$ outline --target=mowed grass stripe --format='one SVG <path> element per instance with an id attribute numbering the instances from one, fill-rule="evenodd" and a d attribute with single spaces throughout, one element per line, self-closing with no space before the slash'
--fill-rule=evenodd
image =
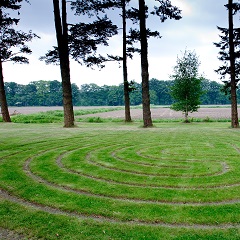
<path id="1" fill-rule="evenodd" d="M 4 219 L 0 219 L 0 222 L 5 228 L 8 227 L 20 234 L 24 234 L 25 236 L 48 239 L 54 239 L 59 238 L 68 240 L 71 239 L 96 239 L 109 240 L 110 238 L 115 239 L 135 239 L 139 240 L 146 239 L 150 240 L 155 239 L 176 239 L 193 240 L 206 239 L 211 240 L 222 239 L 239 240 L 239 230 L 237 227 L 228 229 L 222 228 L 209 229 L 192 227 L 188 228 L 184 227 L 179 228 L 168 226 L 160 226 L 156 225 L 150 226 L 124 224 L 94 221 L 90 220 L 81 220 L 75 217 L 63 216 L 63 215 L 47 213 L 39 210 L 23 206 L 0 198 L 0 212 L 1 216 L 4 216 Z"/>
<path id="2" fill-rule="evenodd" d="M 235 157 L 233 158 L 239 157 L 239 153 L 225 155 L 225 153 L 229 151 L 224 150 L 224 154 L 219 152 L 219 150 L 223 150 L 219 147 L 216 152 L 216 150 L 211 148 L 209 151 L 215 151 L 215 154 L 209 155 L 206 154 L 202 155 L 201 152 L 205 152 L 201 145 L 199 144 L 191 146 L 192 145 L 188 146 L 188 151 L 194 148 L 198 148 L 198 153 L 192 153 L 188 156 L 183 154 L 186 145 L 184 144 L 172 146 L 172 142 L 171 144 L 158 146 L 155 152 L 152 146 L 142 149 L 138 146 L 129 147 L 127 148 L 123 148 L 114 152 L 114 157 L 123 161 L 132 162 L 145 165 L 146 164 L 157 167 L 161 164 L 168 164 L 169 168 L 190 168 L 189 163 L 192 167 L 191 171 L 192 173 L 196 167 L 198 175 L 202 172 L 212 170 L 210 174 L 213 174 L 214 168 L 218 167 L 217 171 L 223 168 L 219 165 L 229 158 Z M 182 153 L 176 153 L 177 148 L 182 148 Z M 206 166 L 204 166 L 203 163 L 210 163 Z M 165 148 L 169 152 L 167 153 L 165 152 Z M 169 164 L 178 164 L 177 166 Z M 153 154 L 149 154 L 151 150 Z M 214 166 L 214 164 L 217 165 L 219 166 Z M 170 151 L 169 149 L 174 149 Z M 232 151 L 232 148 L 229 149 Z M 125 157 L 128 156 L 128 159 Z M 210 168 L 213 167 L 213 169 Z"/>
<path id="3" fill-rule="evenodd" d="M 47 179 L 47 181 L 51 182 L 76 189 L 94 194 L 118 198 L 142 200 L 149 201 L 149 200 L 163 203 L 172 202 L 171 200 L 174 199 L 174 204 L 181 203 L 181 204 L 191 202 L 189 203 L 194 203 L 201 204 L 202 201 L 207 202 L 215 203 L 213 201 L 222 202 L 224 198 L 224 202 L 233 202 L 233 200 L 238 203 L 239 199 L 229 199 L 229 192 L 235 191 L 239 191 L 239 186 L 232 186 L 229 190 L 229 186 L 225 190 L 221 189 L 221 195 L 218 189 L 211 189 L 211 191 L 209 193 L 210 197 L 206 198 L 206 190 L 210 191 L 210 189 L 205 188 L 200 190 L 201 189 L 187 189 L 185 188 L 181 189 L 177 188 L 171 189 L 171 187 L 167 186 L 157 189 L 151 189 L 151 186 L 143 185 L 138 186 L 130 185 L 124 186 L 120 181 L 120 184 L 116 182 L 110 181 L 106 181 L 106 179 L 98 177 L 94 177 L 90 175 L 86 175 L 84 170 L 82 174 L 80 170 L 79 172 L 69 171 L 65 169 L 61 170 L 56 162 L 56 158 L 43 155 L 38 157 L 39 158 L 35 160 L 40 163 L 35 163 L 33 170 L 36 173 L 40 174 L 43 179 Z M 176 191 L 179 196 L 179 199 L 175 199 Z M 148 189 L 148 193 L 146 195 L 146 188 Z M 83 153 L 84 149 L 79 150 Z M 205 200 L 199 200 L 205 198 Z M 58 152 L 56 156 L 58 156 Z"/>
<path id="4" fill-rule="evenodd" d="M 194 187 L 198 186 L 203 187 L 209 186 L 215 187 L 223 185 L 223 186 L 238 185 L 239 183 L 239 179 L 236 180 L 235 176 L 239 173 L 239 168 L 233 167 L 230 168 L 225 162 L 216 161 L 220 171 L 212 174 L 206 174 L 206 177 L 202 176 L 196 175 L 189 173 L 189 176 L 181 174 L 176 175 L 176 168 L 170 169 L 175 173 L 175 176 L 172 176 L 174 173 L 170 174 L 165 173 L 166 169 L 163 169 L 163 173 L 158 175 L 162 177 L 157 176 L 153 176 L 147 171 L 143 172 L 141 177 L 141 173 L 134 170 L 134 163 L 132 168 L 126 170 L 125 172 L 114 165 L 114 161 L 117 162 L 117 160 L 113 159 L 108 152 L 104 152 L 100 157 L 104 160 L 105 158 L 110 164 L 108 165 L 99 164 L 98 156 L 94 156 L 94 161 L 92 161 L 91 156 L 94 151 L 99 151 L 99 149 L 95 149 L 97 150 L 86 152 L 80 151 L 76 151 L 63 158 L 63 162 L 65 166 L 75 172 L 79 169 L 83 172 L 87 173 L 90 171 L 89 175 L 95 176 L 103 179 L 120 183 L 127 183 L 142 186 L 142 182 L 143 183 L 150 187 L 167 186 L 176 186 L 176 181 L 179 187 L 179 181 L 175 178 L 182 178 L 180 179 L 188 178 L 190 179 L 186 179 L 187 185 L 183 183 L 182 187 L 187 187 L 189 186 Z M 235 158 L 234 162 L 232 157 L 229 162 L 232 166 L 232 162 L 234 165 L 238 158 Z M 201 161 L 202 166 L 206 164 L 208 166 L 206 161 Z M 191 161 L 189 164 L 191 167 L 191 162 L 195 161 Z M 110 147 L 111 150 L 114 147 Z M 112 164 L 111 168 L 109 165 Z"/>
<path id="5" fill-rule="evenodd" d="M 79 218 L 82 220 L 93 220 L 102 223 L 111 223 L 123 225 L 127 226 L 131 225 L 140 226 L 160 226 L 170 228 L 175 228 L 196 229 L 234 229 L 240 227 L 240 225 L 238 224 L 220 224 L 216 225 L 194 224 L 190 225 L 186 224 L 179 224 L 177 223 L 171 224 L 157 221 L 152 223 L 141 221 L 142 222 L 134 221 L 128 221 L 126 224 L 126 221 L 118 221 L 114 219 L 107 218 L 99 216 L 90 216 L 73 212 L 69 212 L 60 210 L 56 208 L 44 206 L 23 200 L 10 195 L 7 192 L 0 190 L 1 195 L 0 198 L 0 204 L 1 202 L 1 198 L 5 200 L 5 202 L 7 198 L 10 204 L 11 204 L 9 200 L 10 200 L 14 203 L 24 206 L 32 208 L 48 213 L 56 215 L 64 215 L 70 217 Z"/>
<path id="6" fill-rule="evenodd" d="M 197 161 L 193 160 L 188 162 L 188 166 L 184 166 L 176 165 L 171 166 L 170 163 L 174 164 L 174 158 L 170 159 L 165 159 L 168 165 L 160 165 L 162 161 L 160 158 L 158 161 L 158 165 L 150 166 L 143 163 L 139 163 L 135 160 L 136 161 L 131 161 L 121 158 L 117 156 L 116 152 L 112 153 L 111 151 L 112 147 L 109 147 L 110 151 L 106 149 L 95 150 L 94 153 L 90 153 L 89 159 L 93 164 L 93 162 L 107 168 L 115 169 L 121 171 L 131 172 L 144 175 L 151 176 L 165 176 L 172 177 L 170 176 L 192 177 L 208 175 L 220 174 L 222 171 L 222 166 L 212 166 L 213 164 L 210 166 L 203 167 L 203 161 Z M 146 148 L 146 145 L 142 146 Z M 202 166 L 200 169 L 200 165 Z M 218 164 L 219 165 L 219 161 Z"/>

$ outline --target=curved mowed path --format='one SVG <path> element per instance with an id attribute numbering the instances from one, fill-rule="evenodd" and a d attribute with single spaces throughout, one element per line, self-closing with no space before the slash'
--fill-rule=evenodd
<path id="1" fill-rule="evenodd" d="M 40 238 L 41 222 L 36 225 L 19 227 L 21 223 L 17 215 L 19 211 L 31 211 L 25 214 L 43 214 L 43 218 L 47 216 L 64 217 L 64 221 L 73 221 L 72 226 L 79 227 L 74 239 L 159 239 L 163 237 L 167 239 L 238 239 L 240 226 L 240 144 L 239 140 L 240 132 L 229 129 L 226 124 L 163 124 L 151 129 L 143 129 L 134 124 L 130 125 L 103 123 L 105 124 L 85 124 L 73 129 L 64 129 L 59 125 L 39 125 L 1 124 L 0 179 L 0 203 L 4 204 L 8 203 L 10 218 L 16 218 L 13 225 L 5 213 L 4 218 L 0 221 L 2 227 L 26 234 L 34 235 Z M 59 229 L 57 235 L 65 239 L 68 224 L 63 225 L 63 229 Z M 46 229 L 46 239 L 57 238 L 51 232 Z M 96 225 L 101 233 L 89 232 L 85 228 L 94 229 Z M 79 221 L 85 224 L 83 230 L 81 225 Z"/>

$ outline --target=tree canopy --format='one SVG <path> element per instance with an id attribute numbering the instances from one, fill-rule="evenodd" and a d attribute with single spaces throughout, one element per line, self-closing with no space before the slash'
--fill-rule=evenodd
<path id="1" fill-rule="evenodd" d="M 62 106 L 62 83 L 56 80 L 51 81 L 47 80 L 40 80 L 31 82 L 25 85 L 12 82 L 5 82 L 5 89 L 9 106 Z M 79 87 L 75 83 L 71 84 L 72 89 L 73 105 L 76 106 L 124 106 L 123 87 L 123 83 L 116 86 L 107 85 L 101 86 L 93 83 L 91 84 L 84 84 Z M 166 80 L 168 81 L 154 79 L 150 79 L 149 83 L 150 95 L 150 100 L 152 105 L 171 105 L 174 101 L 170 93 L 170 89 L 174 82 L 174 80 Z M 207 105 L 212 105 L 231 104 L 228 98 L 221 90 L 224 86 L 216 81 L 202 80 L 202 88 L 204 93 L 201 97 L 201 103 Z M 141 84 L 134 82 L 134 86 L 135 90 L 130 93 L 131 101 L 131 106 L 141 105 Z M 240 94 L 238 94 L 239 98 Z"/>
<path id="2" fill-rule="evenodd" d="M 188 113 L 196 111 L 199 107 L 200 102 L 200 98 L 202 94 L 202 84 L 201 86 L 202 77 L 200 77 L 198 71 L 200 63 L 196 53 L 188 50 L 185 50 L 182 57 L 177 57 L 177 63 L 174 68 L 174 72 L 172 76 L 170 76 L 174 79 L 174 83 L 171 89 L 171 94 L 175 101 L 171 108 L 174 110 L 183 112 L 185 117 L 185 122 L 189 122 L 188 117 Z"/>

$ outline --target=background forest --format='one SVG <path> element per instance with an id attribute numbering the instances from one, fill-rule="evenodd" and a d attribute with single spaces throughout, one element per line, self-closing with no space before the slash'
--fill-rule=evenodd
<path id="1" fill-rule="evenodd" d="M 10 106 L 62 106 L 62 83 L 56 80 L 52 81 L 47 81 L 42 80 L 31 82 L 26 85 L 18 84 L 14 82 L 5 82 L 5 88 L 7 95 L 7 100 Z M 74 106 L 124 106 L 123 84 L 116 86 L 108 86 L 110 85 L 99 86 L 96 84 L 84 84 L 79 87 L 74 83 L 72 84 L 73 102 Z M 166 81 L 162 80 L 153 79 L 149 80 L 151 104 L 158 105 L 169 105 L 173 103 L 173 100 L 169 92 L 169 88 L 174 82 L 170 80 Z M 203 87 L 204 93 L 201 98 L 201 104 L 207 105 L 210 104 L 230 104 L 229 97 L 222 92 L 223 85 L 215 81 L 203 80 Z M 130 97 L 131 105 L 140 105 L 142 100 L 141 84 L 134 82 L 135 90 L 130 93 Z"/>

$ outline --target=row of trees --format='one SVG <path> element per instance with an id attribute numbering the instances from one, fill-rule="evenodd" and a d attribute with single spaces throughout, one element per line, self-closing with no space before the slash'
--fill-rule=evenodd
<path id="1" fill-rule="evenodd" d="M 172 5 L 170 0 L 158 0 L 151 10 L 148 8 L 149 2 L 146 6 L 145 0 L 138 0 L 138 9 L 134 5 L 134 1 L 128 0 L 92 0 L 88 1 L 82 0 L 71 1 L 72 9 L 76 15 L 88 15 L 93 22 L 89 24 L 84 22 L 77 24 L 71 24 L 68 30 L 66 0 L 61 0 L 61 15 L 60 12 L 60 4 L 59 0 L 53 0 L 54 9 L 55 25 L 57 41 L 58 45 L 46 55 L 46 61 L 49 62 L 59 59 L 62 78 L 63 95 L 64 115 L 65 126 L 70 127 L 74 125 L 74 119 L 73 115 L 69 65 L 69 56 L 76 60 L 85 63 L 90 66 L 94 64 L 102 66 L 104 62 L 112 60 L 123 61 L 123 77 L 124 91 L 125 113 L 125 121 L 131 121 L 129 94 L 131 90 L 127 75 L 127 58 L 133 56 L 132 54 L 136 52 L 140 53 L 141 62 L 142 84 L 142 95 L 143 117 L 144 127 L 152 127 L 152 122 L 150 108 L 149 82 L 148 61 L 148 38 L 152 36 L 156 37 L 160 36 L 159 32 L 148 29 L 146 25 L 146 19 L 151 15 L 157 15 L 163 23 L 167 18 L 177 20 L 181 19 L 181 11 L 176 7 Z M 96 57 L 96 52 L 98 45 L 102 44 L 107 46 L 109 38 L 118 33 L 122 28 L 122 41 L 123 49 L 122 56 L 113 56 L 107 53 L 107 57 L 100 56 Z M 118 11 L 121 10 L 121 15 L 122 25 L 117 27 L 107 15 L 108 11 Z M 130 25 L 135 25 L 134 28 L 128 28 L 129 34 L 127 36 L 127 19 L 131 20 Z M 137 42 L 140 45 L 137 49 L 132 45 Z"/>
<path id="2" fill-rule="evenodd" d="M 72 103 L 72 90 L 71 88 L 69 60 L 70 57 L 77 61 L 89 65 L 87 66 L 98 65 L 103 66 L 105 62 L 112 60 L 123 61 L 124 90 L 126 114 L 126 121 L 131 121 L 129 103 L 129 95 L 131 87 L 127 79 L 127 57 L 132 57 L 135 52 L 140 53 L 142 74 L 142 91 L 143 119 L 145 127 L 152 126 L 150 107 L 148 63 L 148 38 L 152 36 L 160 36 L 158 32 L 152 31 L 146 27 L 146 20 L 151 14 L 159 17 L 162 23 L 168 18 L 177 20 L 181 18 L 180 14 L 181 12 L 178 8 L 172 5 L 170 0 L 160 0 L 156 1 L 156 7 L 149 3 L 145 4 L 145 0 L 138 0 L 138 8 L 135 7 L 135 2 L 130 0 L 89 0 L 91 1 L 79 0 L 71 1 L 71 8 L 75 15 L 87 15 L 92 19 L 86 22 L 72 23 L 67 22 L 67 0 L 53 0 L 53 4 L 56 34 L 57 44 L 54 49 L 49 51 L 44 58 L 49 63 L 54 62 L 58 62 L 60 66 L 62 81 L 63 100 L 64 112 L 64 126 L 69 127 L 74 126 L 74 119 Z M 108 39 L 122 30 L 123 43 L 123 52 L 122 56 L 113 56 L 109 53 L 104 57 L 96 54 L 98 45 L 108 45 Z M 0 7 L 3 14 L 7 13 L 9 19 L 14 19 L 8 14 L 9 10 L 15 11 L 20 9 L 22 0 L 2 0 Z M 121 11 L 122 26 L 116 26 L 107 15 L 109 11 Z M 3 115 L 9 115 L 7 108 L 3 107 L 6 102 L 6 97 L 2 91 L 1 106 Z M 6 26 L 9 30 L 13 25 L 18 23 L 19 19 L 10 23 Z M 8 49 L 15 47 L 10 38 L 8 38 L 9 42 Z M 1 23 L 5 21 L 3 17 L 0 17 Z M 22 39 L 22 42 L 28 41 L 32 39 Z M 4 121 L 10 121 L 10 119 L 4 117 Z M 133 46 L 134 43 L 138 43 L 138 47 Z M 127 19 L 130 23 L 127 29 Z M 5 51 L 0 54 L 5 57 Z M 2 84 L 2 89 L 4 92 L 4 84 Z M 115 18 L 119 14 L 114 14 Z M 4 30 L 1 35 L 5 35 Z M 147 5 L 151 6 L 151 10 Z"/>
<path id="3" fill-rule="evenodd" d="M 18 84 L 14 82 L 5 82 L 5 89 L 9 106 L 62 106 L 62 83 L 56 80 L 52 81 L 45 81 L 41 80 L 32 82 L 26 85 Z M 109 85 L 100 86 L 93 84 L 84 84 L 79 88 L 76 84 L 72 84 L 72 97 L 74 106 L 124 106 L 124 88 L 123 84 L 116 86 L 107 86 Z M 174 101 L 170 93 L 170 90 L 174 83 L 174 80 L 163 81 L 163 80 L 152 79 L 149 81 L 150 103 L 156 105 L 171 105 Z M 203 94 L 200 99 L 201 104 L 230 104 L 229 96 L 227 96 L 220 90 L 223 89 L 223 85 L 214 81 L 202 80 L 202 86 Z M 134 86 L 135 90 L 130 93 L 130 101 L 131 105 L 140 105 L 142 102 L 141 84 L 134 82 Z"/>
<path id="4" fill-rule="evenodd" d="M 106 62 L 112 60 L 123 61 L 123 81 L 124 89 L 125 117 L 125 121 L 131 121 L 129 95 L 132 91 L 132 87 L 127 78 L 127 58 L 132 57 L 135 52 L 140 53 L 142 78 L 141 85 L 141 100 L 143 108 L 143 119 L 144 127 L 151 127 L 152 123 L 150 107 L 150 93 L 148 63 L 148 37 L 160 37 L 159 32 L 148 29 L 146 25 L 147 18 L 151 15 L 158 16 L 161 23 L 168 19 L 173 19 L 177 20 L 181 19 L 181 10 L 171 4 L 171 0 L 155 0 L 156 6 L 152 7 L 152 3 L 146 3 L 145 0 L 138 0 L 138 8 L 134 5 L 134 1 L 128 0 L 80 0 L 70 1 L 71 8 L 75 15 L 87 15 L 92 19 L 86 22 L 74 23 L 67 22 L 67 0 L 53 0 L 53 5 L 56 33 L 57 45 L 42 58 L 48 63 L 58 63 L 60 66 L 62 81 L 62 90 L 64 113 L 64 123 L 65 127 L 72 127 L 74 123 L 72 85 L 70 79 L 70 57 L 79 62 L 90 66 L 97 65 L 103 67 Z M 5 92 L 4 87 L 2 65 L 3 61 L 11 61 L 23 63 L 29 62 L 26 57 L 18 54 L 32 53 L 31 51 L 25 44 L 25 42 L 31 41 L 36 35 L 31 32 L 27 33 L 19 32 L 14 29 L 14 25 L 18 24 L 19 20 L 10 16 L 10 11 L 20 11 L 22 0 L 2 0 L 0 4 L 0 95 L 0 100 L 2 113 L 4 121 L 10 121 Z M 229 0 L 225 6 L 228 10 L 229 28 L 218 28 L 221 32 L 221 41 L 215 45 L 220 48 L 220 58 L 225 63 L 216 71 L 226 78 L 225 87 L 226 91 L 230 91 L 232 111 L 232 127 L 239 127 L 237 107 L 237 88 L 239 71 L 238 60 L 240 55 L 238 51 L 239 43 L 239 29 L 234 28 L 233 17 L 240 9 L 240 4 Z M 114 56 L 109 53 L 105 56 L 97 55 L 97 50 L 99 45 L 103 45 L 108 46 L 108 39 L 117 33 L 122 29 L 123 47 L 123 51 L 122 56 Z M 108 16 L 108 11 L 121 11 L 122 26 L 116 26 Z M 179 80 L 179 76 L 174 76 L 175 80 Z M 131 23 L 129 25 L 127 32 L 127 21 Z M 11 51 L 19 48 L 18 52 Z M 226 76 L 231 76 L 229 81 Z M 195 91 L 191 89 L 187 91 Z"/>

